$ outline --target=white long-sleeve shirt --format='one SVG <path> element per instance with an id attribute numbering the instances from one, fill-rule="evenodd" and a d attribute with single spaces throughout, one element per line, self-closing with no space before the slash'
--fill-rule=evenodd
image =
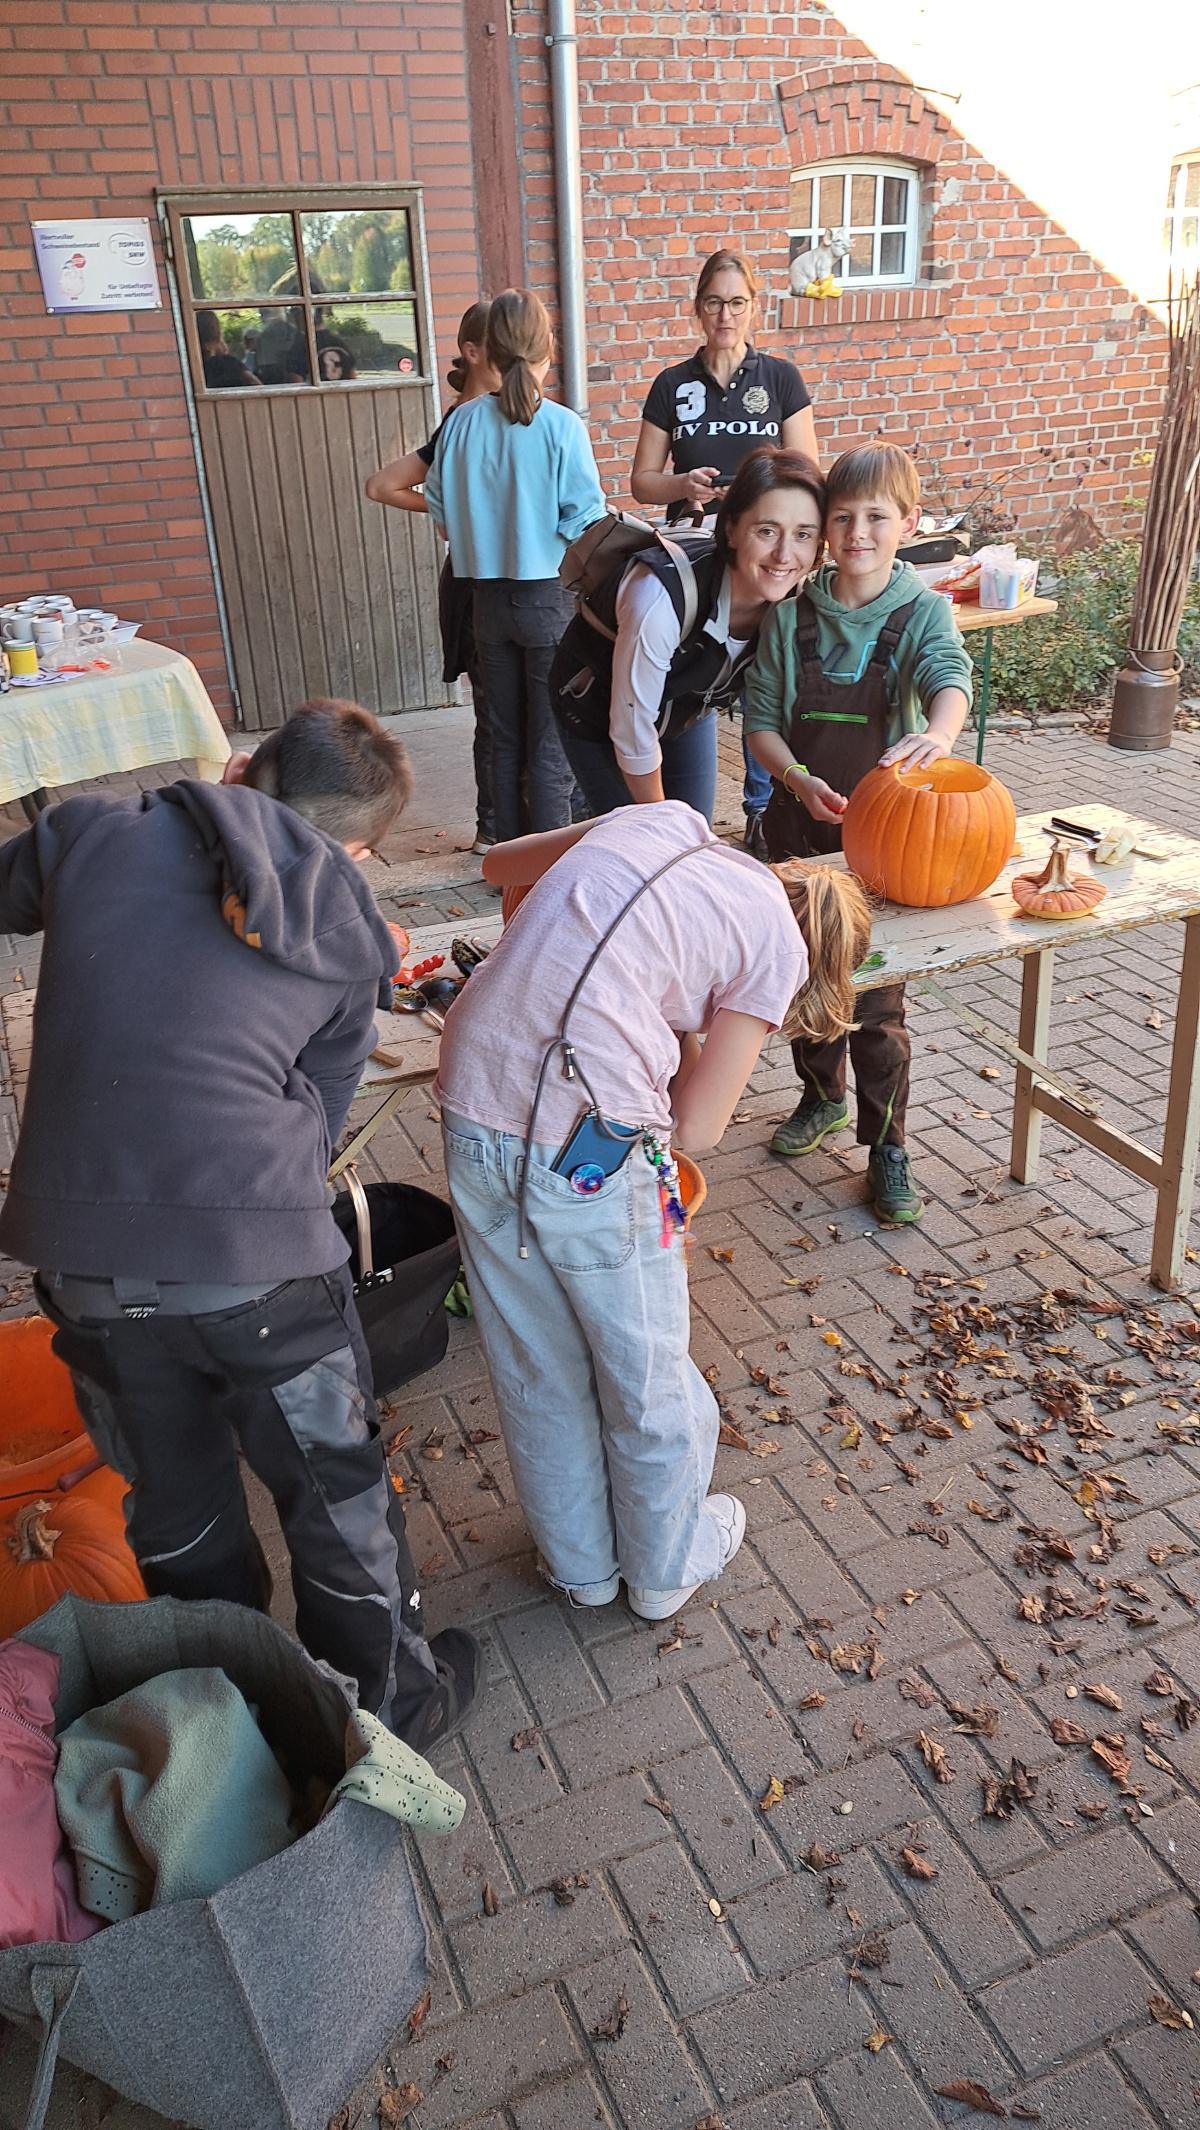
<path id="1" fill-rule="evenodd" d="M 651 571 L 635 566 L 628 570 L 616 596 L 617 638 L 613 654 L 609 730 L 621 772 L 636 775 L 653 773 L 663 760 L 657 727 L 670 663 L 679 648 L 682 631 L 668 589 Z M 726 649 L 726 670 L 744 650 L 746 641 L 729 635 L 729 581 L 723 576 L 717 610 L 704 626 Z"/>

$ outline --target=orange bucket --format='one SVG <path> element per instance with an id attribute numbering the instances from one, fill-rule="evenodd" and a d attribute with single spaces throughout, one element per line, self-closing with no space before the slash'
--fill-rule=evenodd
<path id="1" fill-rule="evenodd" d="M 69 1369 L 52 1351 L 53 1326 L 42 1316 L 0 1322 L 0 1502 L 22 1501 L 56 1489 L 67 1490 L 78 1482 L 85 1497 L 100 1498 L 118 1506 L 125 1496 L 126 1481 L 106 1466 L 90 1471 L 97 1462 L 95 1449 L 81 1421 Z"/>
<path id="2" fill-rule="evenodd" d="M 684 1153 L 676 1152 L 675 1156 L 680 1182 L 680 1195 L 687 1215 L 686 1226 L 689 1231 L 694 1218 L 704 1204 L 707 1194 L 706 1180 L 698 1165 Z"/>

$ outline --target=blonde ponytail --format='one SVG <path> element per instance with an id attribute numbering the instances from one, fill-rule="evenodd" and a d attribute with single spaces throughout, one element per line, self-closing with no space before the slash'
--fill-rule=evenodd
<path id="1" fill-rule="evenodd" d="M 509 422 L 530 425 L 544 397 L 532 368 L 550 359 L 554 348 L 548 313 L 538 296 L 527 290 L 507 290 L 493 300 L 489 309 L 485 342 L 488 361 L 502 379 L 499 395 L 500 410 Z"/>
<path id="2" fill-rule="evenodd" d="M 849 1033 L 856 1026 L 854 975 L 870 950 L 871 922 L 869 903 L 859 882 L 851 873 L 818 860 L 789 859 L 771 868 L 782 883 L 809 953 L 808 977 L 793 998 L 781 1031 L 788 1039 L 827 1042 Z"/>

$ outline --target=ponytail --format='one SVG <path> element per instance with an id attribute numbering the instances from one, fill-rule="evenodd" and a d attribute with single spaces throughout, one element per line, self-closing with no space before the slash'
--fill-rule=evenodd
<path id="1" fill-rule="evenodd" d="M 500 408 L 507 421 L 527 426 L 531 423 L 542 400 L 542 393 L 528 361 L 522 357 L 515 360 L 503 375 L 499 396 Z"/>
<path id="2" fill-rule="evenodd" d="M 527 426 L 534 420 L 543 396 L 532 368 L 553 356 L 553 342 L 548 313 L 538 296 L 528 290 L 507 290 L 493 300 L 489 310 L 485 343 L 488 361 L 502 379 L 498 403 L 506 421 Z"/>
<path id="3" fill-rule="evenodd" d="M 869 904 L 860 882 L 849 872 L 818 861 L 790 859 L 771 868 L 783 886 L 809 952 L 808 977 L 793 998 L 781 1031 L 789 1040 L 829 1042 L 849 1033 L 856 1026 L 854 976 L 870 949 L 871 923 Z"/>

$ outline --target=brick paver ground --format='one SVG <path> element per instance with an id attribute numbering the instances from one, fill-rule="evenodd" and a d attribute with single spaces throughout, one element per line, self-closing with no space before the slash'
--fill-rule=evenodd
<path id="1" fill-rule="evenodd" d="M 764 1142 L 795 1096 L 787 1051 L 771 1050 L 708 1173 L 710 1194 L 693 1250 L 694 1347 L 744 1444 L 720 1449 L 716 1479 L 747 1503 L 749 1538 L 729 1574 L 666 1627 L 639 1624 L 623 1605 L 576 1611 L 537 1580 L 473 1327 L 455 1324 L 448 1360 L 397 1402 L 394 1468 L 404 1478 L 432 1624 L 472 1622 L 488 1644 L 487 1698 L 438 1764 L 470 1800 L 460 1832 L 418 1845 L 432 1952 L 432 2005 L 418 2041 L 398 2038 L 386 2079 L 419 2087 L 416 2130 L 902 2130 L 987 2120 L 970 2099 L 1052 2130 L 1191 2130 L 1200 2110 L 1200 1537 L 1200 1344 L 1194 1293 L 1167 1301 L 1146 1285 L 1150 1193 L 1047 1126 L 1043 1182 L 1021 1190 L 1005 1174 L 1011 1080 L 949 1012 L 914 1001 L 913 1151 L 930 1210 L 918 1231 L 879 1233 L 863 1201 L 863 1154 L 847 1140 L 799 1167 L 773 1161 Z M 1053 1059 L 1102 1094 L 1113 1119 L 1146 1136 L 1161 1129 L 1178 931 L 1168 926 L 1062 953 Z M 1025 808 L 1107 798 L 1173 827 L 1196 828 L 1200 741 L 1182 734 L 1168 756 L 1130 757 L 1073 733 L 991 740 L 988 758 Z M 375 1144 L 381 1172 L 414 1181 L 440 1178 L 436 1121 L 417 1091 Z M 954 980 L 957 993 L 1014 1026 L 1018 977 L 1015 964 Z M 89 2083 L 64 2073 L 55 2098 L 58 2130 L 98 2105 Z M 0 2122 L 18 2121 L 14 2080 L 0 2073 Z M 152 2117 L 120 2105 L 110 2130 L 148 2130 Z"/>

